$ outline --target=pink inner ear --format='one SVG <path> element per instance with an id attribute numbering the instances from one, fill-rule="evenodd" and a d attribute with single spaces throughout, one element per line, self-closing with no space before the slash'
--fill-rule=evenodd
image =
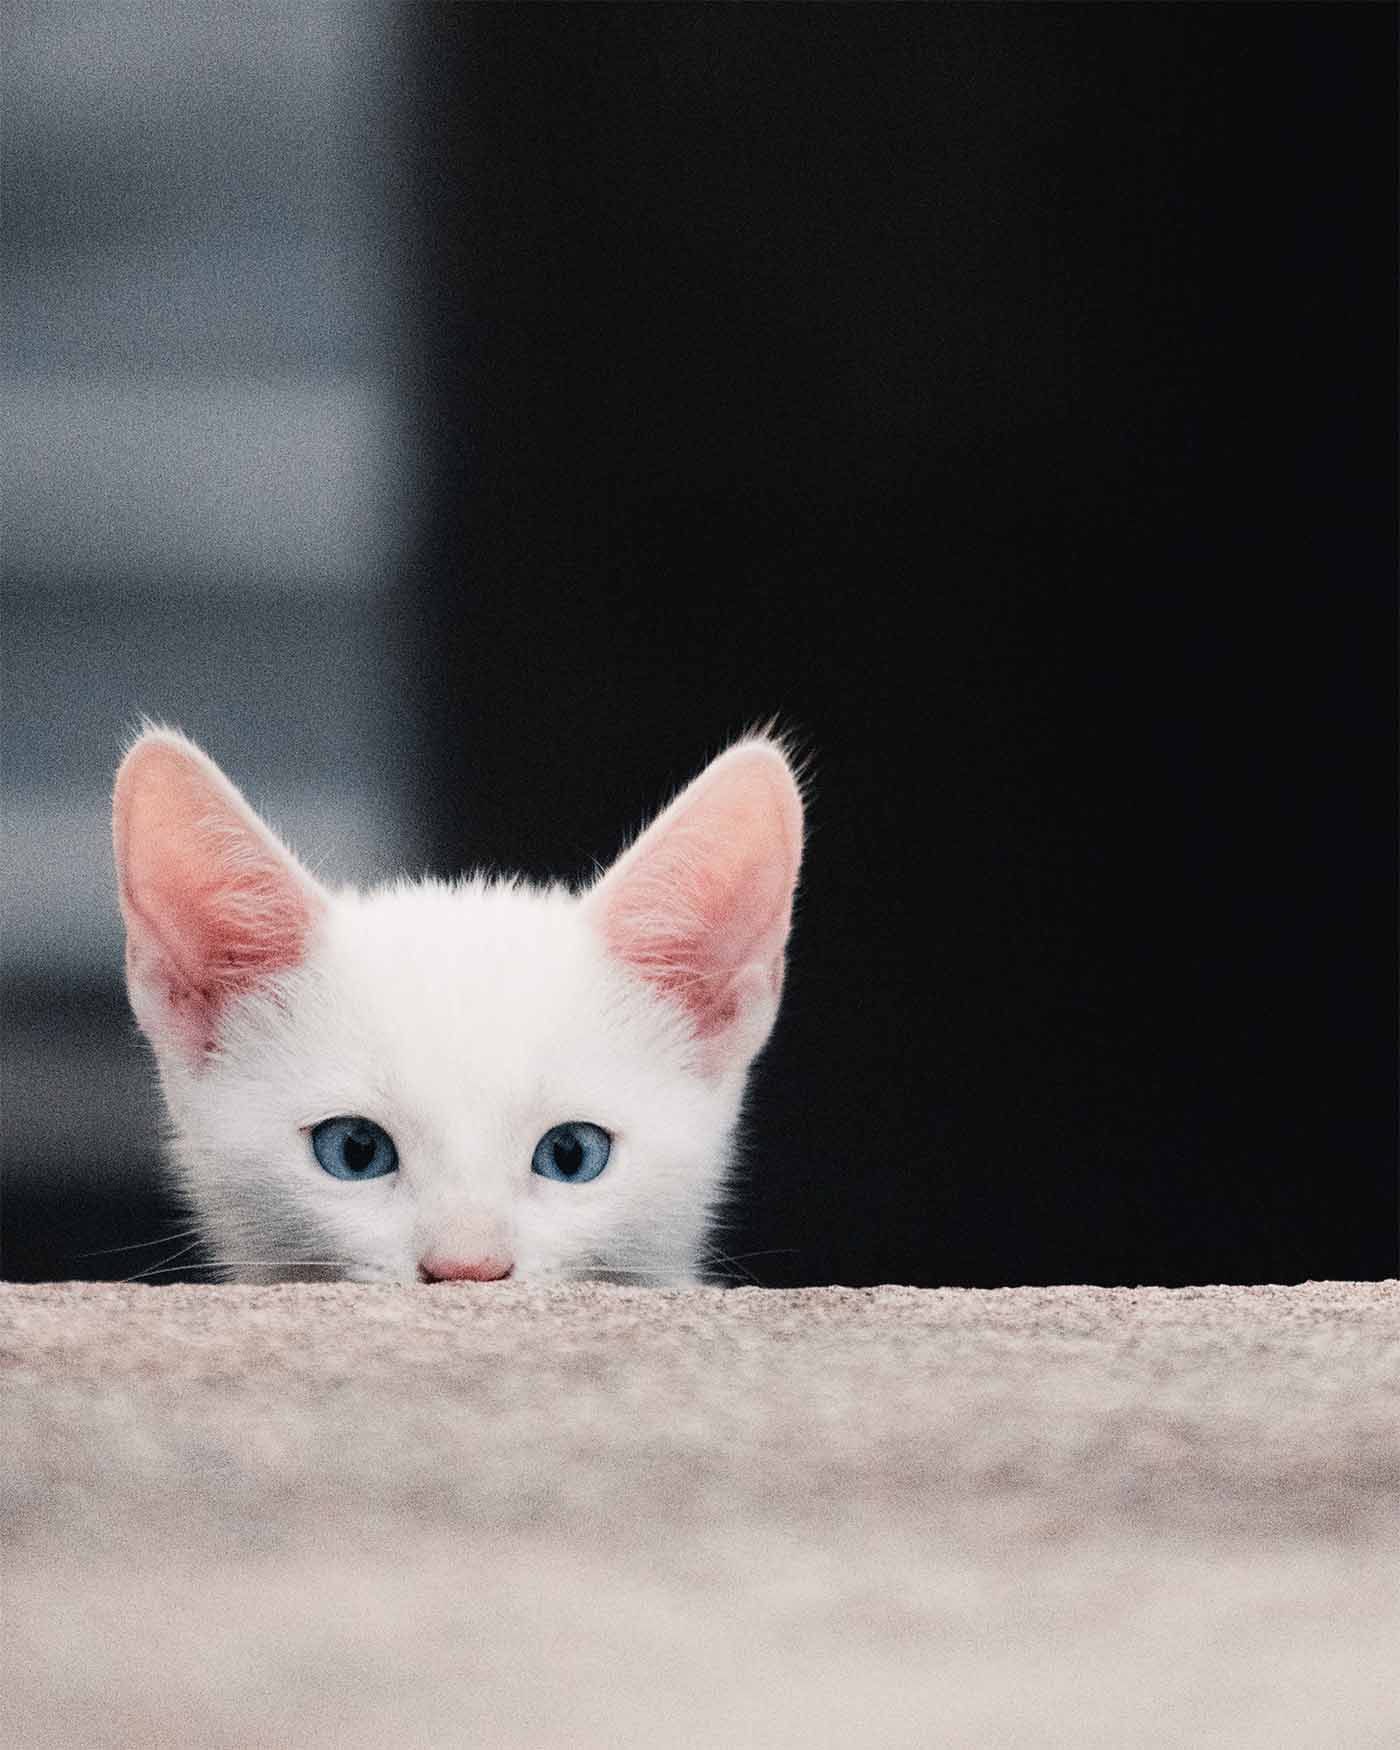
<path id="1" fill-rule="evenodd" d="M 598 891 L 604 939 L 612 953 L 688 1010 L 699 1037 L 722 1032 L 732 1021 L 756 974 L 775 1003 L 781 988 L 784 952 L 801 849 L 801 805 L 791 776 L 776 750 L 760 745 L 737 748 L 716 762 L 652 827 L 606 878 Z"/>
<path id="2" fill-rule="evenodd" d="M 137 744 L 119 772 L 114 800 L 114 837 L 122 908 L 128 926 L 128 960 L 132 981 L 164 1001 L 166 1019 L 189 1044 L 207 1045 L 222 1004 L 263 978 L 299 964 L 320 903 L 314 886 L 218 769 L 187 742 L 155 734 Z"/>

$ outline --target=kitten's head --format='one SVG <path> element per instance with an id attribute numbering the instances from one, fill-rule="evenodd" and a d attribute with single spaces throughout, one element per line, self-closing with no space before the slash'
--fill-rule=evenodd
<path id="1" fill-rule="evenodd" d="M 765 737 L 742 742 L 714 761 L 586 893 L 483 880 L 401 883 L 366 894 L 326 889 L 299 864 L 212 761 L 179 733 L 151 728 L 132 747 L 116 776 L 114 838 L 132 1007 L 155 1052 L 172 1125 L 172 1156 L 215 1258 L 235 1281 L 347 1278 L 368 1281 L 604 1277 L 649 1283 L 693 1280 L 722 1185 L 747 1073 L 776 1017 L 803 832 L 799 792 L 781 747 Z"/>

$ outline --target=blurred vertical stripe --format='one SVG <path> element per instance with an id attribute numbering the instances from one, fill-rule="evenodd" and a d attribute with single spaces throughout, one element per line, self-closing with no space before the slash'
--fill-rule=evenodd
<path id="1" fill-rule="evenodd" d="M 366 879 L 416 861 L 410 792 L 417 730 L 394 620 L 403 605 L 416 476 L 402 403 L 395 9 L 371 5 L 171 3 L 8 6 L 3 20 L 4 295 L 0 422 L 3 439 L 3 719 L 5 1060 L 6 1274 L 92 1274 L 46 1249 L 85 1194 L 152 1181 L 154 1105 L 136 1093 L 145 1074 L 125 1013 L 107 826 L 108 785 L 125 736 L 142 713 L 178 724 L 203 741 L 308 858 L 334 879 Z"/>

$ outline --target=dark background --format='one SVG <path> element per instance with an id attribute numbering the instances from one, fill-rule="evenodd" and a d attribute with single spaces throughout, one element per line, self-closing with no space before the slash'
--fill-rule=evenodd
<path id="1" fill-rule="evenodd" d="M 439 8 L 423 19 L 418 260 L 438 494 L 423 558 L 440 795 L 465 798 L 472 843 L 444 816 L 440 856 L 582 875 L 738 729 L 776 711 L 812 756 L 811 836 L 785 1011 L 755 1092 L 747 1191 L 728 1242 L 765 1282 L 1184 1282 L 1394 1274 L 1393 12 L 1383 8 L 648 7 Z"/>
<path id="2" fill-rule="evenodd" d="M 438 869 L 481 863 L 581 878 L 744 727 L 776 714 L 811 760 L 810 838 L 783 1017 L 756 1077 L 745 1169 L 725 1244 L 762 1283 L 1241 1282 L 1396 1274 L 1394 9 L 1323 7 L 437 6 L 410 10 L 400 218 L 410 341 L 402 361 L 427 485 L 404 597 L 387 632 L 419 673 L 414 710 L 429 763 L 412 775 Z"/>

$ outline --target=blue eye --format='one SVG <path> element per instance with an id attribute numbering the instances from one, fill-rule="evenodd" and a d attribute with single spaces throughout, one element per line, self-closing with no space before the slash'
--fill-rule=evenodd
<path id="1" fill-rule="evenodd" d="M 533 1172 L 547 1179 L 570 1183 L 582 1183 L 597 1178 L 608 1164 L 612 1141 L 607 1132 L 593 1124 L 585 1122 L 567 1122 L 551 1127 L 536 1145 L 532 1162 Z"/>
<path id="2" fill-rule="evenodd" d="M 360 1180 L 377 1178 L 394 1172 L 398 1165 L 397 1149 L 386 1131 L 372 1121 L 356 1116 L 341 1116 L 331 1118 L 315 1126 L 311 1133 L 311 1143 L 318 1163 L 332 1177 L 343 1180 Z"/>

